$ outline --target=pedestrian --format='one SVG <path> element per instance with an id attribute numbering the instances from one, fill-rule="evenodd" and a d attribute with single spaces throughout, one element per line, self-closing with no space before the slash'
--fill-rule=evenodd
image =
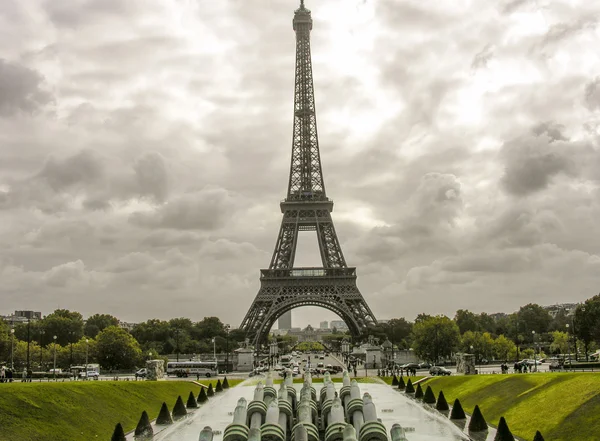
<path id="1" fill-rule="evenodd" d="M 27 378 L 27 372 L 26 368 L 24 368 L 22 374 L 22 382 L 26 382 Z"/>
<path id="2" fill-rule="evenodd" d="M 6 380 L 6 370 L 5 366 L 2 366 L 0 369 L 0 383 L 4 383 Z"/>
<path id="3" fill-rule="evenodd" d="M 32 382 L 32 373 L 33 373 L 31 368 L 28 368 L 27 371 L 27 382 Z"/>

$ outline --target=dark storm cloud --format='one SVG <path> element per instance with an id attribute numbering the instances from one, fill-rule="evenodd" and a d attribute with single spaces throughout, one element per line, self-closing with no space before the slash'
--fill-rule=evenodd
<path id="1" fill-rule="evenodd" d="M 587 108 L 593 111 L 594 110 L 600 109 L 600 76 L 599 76 L 585 85 L 584 96 L 585 104 Z"/>
<path id="2" fill-rule="evenodd" d="M 227 190 L 217 187 L 208 187 L 196 192 L 184 194 L 171 200 L 153 212 L 138 212 L 133 214 L 129 220 L 135 224 L 151 228 L 168 228 L 186 230 L 215 230 L 223 227 L 228 217 L 235 208 L 235 201 Z"/>
<path id="3" fill-rule="evenodd" d="M 502 183 L 507 192 L 515 196 L 525 196 L 546 189 L 552 182 L 555 177 L 561 174 L 572 175 L 575 171 L 575 166 L 570 157 L 570 144 L 562 141 L 554 141 L 545 134 L 538 136 L 526 136 L 511 140 L 504 145 L 502 153 L 506 164 Z"/>
<path id="4" fill-rule="evenodd" d="M 11 63 L 4 59 L 0 59 L 0 116 L 8 117 L 20 111 L 30 113 L 35 111 L 52 101 L 52 95 L 41 88 L 43 81 L 42 76 L 34 70 L 16 63 Z"/>

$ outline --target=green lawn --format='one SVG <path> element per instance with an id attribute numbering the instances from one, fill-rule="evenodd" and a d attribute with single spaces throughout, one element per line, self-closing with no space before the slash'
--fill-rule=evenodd
<path id="1" fill-rule="evenodd" d="M 181 381 L 163 381 L 159 382 L 131 381 L 97 381 L 93 382 L 22 383 L 0 384 L 0 441 L 7 441 L 68 441 L 90 439 L 109 440 L 116 422 L 121 422 L 126 432 L 134 429 L 143 410 L 147 411 L 151 420 L 156 418 L 163 400 L 172 409 L 179 395 L 186 401 L 190 391 L 198 395 L 200 387 L 191 382 Z M 231 387 L 241 380 L 228 380 Z M 199 382 L 208 385 L 211 381 L 202 380 Z M 213 387 L 217 382 L 213 380 Z"/>
<path id="2" fill-rule="evenodd" d="M 475 405 L 479 406 L 488 423 L 496 425 L 500 417 L 504 415 L 512 432 L 516 435 L 525 439 L 533 439 L 536 430 L 540 430 L 545 439 L 556 441 L 588 441 L 600 438 L 598 418 L 600 414 L 600 373 L 539 373 L 533 374 L 490 375 L 438 377 L 430 379 L 425 383 L 431 386 L 436 395 L 442 390 L 450 405 L 457 397 L 467 412 L 472 412 Z"/>

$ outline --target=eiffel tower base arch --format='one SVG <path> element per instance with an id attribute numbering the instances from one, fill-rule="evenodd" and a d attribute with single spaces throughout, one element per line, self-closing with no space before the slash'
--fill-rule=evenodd
<path id="1" fill-rule="evenodd" d="M 339 316 L 347 325 L 351 334 L 357 338 L 363 329 L 376 322 L 356 284 L 355 268 L 324 269 L 320 268 L 298 268 L 281 275 L 286 277 L 270 277 L 264 273 L 272 273 L 272 270 L 262 270 L 261 286 L 257 295 L 241 326 L 247 332 L 247 336 L 257 348 L 260 343 L 266 341 L 269 331 L 278 318 L 289 310 L 304 306 L 315 306 L 330 310 Z"/>

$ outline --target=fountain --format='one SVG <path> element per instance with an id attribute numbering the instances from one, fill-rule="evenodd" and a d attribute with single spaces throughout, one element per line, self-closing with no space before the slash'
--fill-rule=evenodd
<path id="1" fill-rule="evenodd" d="M 305 374 L 303 383 L 294 384 L 291 373 L 279 384 L 275 385 L 273 376 L 269 371 L 260 383 L 255 377 L 210 399 L 208 403 L 195 408 L 185 417 L 184 422 L 171 425 L 154 434 L 153 441 L 283 441 L 416 441 L 429 440 L 452 441 L 469 440 L 468 436 L 448 418 L 430 406 L 425 408 L 422 403 L 399 390 L 377 382 L 359 383 L 344 372 L 341 383 L 334 383 L 329 373 L 324 375 L 322 385 L 317 392 L 310 374 Z"/>

